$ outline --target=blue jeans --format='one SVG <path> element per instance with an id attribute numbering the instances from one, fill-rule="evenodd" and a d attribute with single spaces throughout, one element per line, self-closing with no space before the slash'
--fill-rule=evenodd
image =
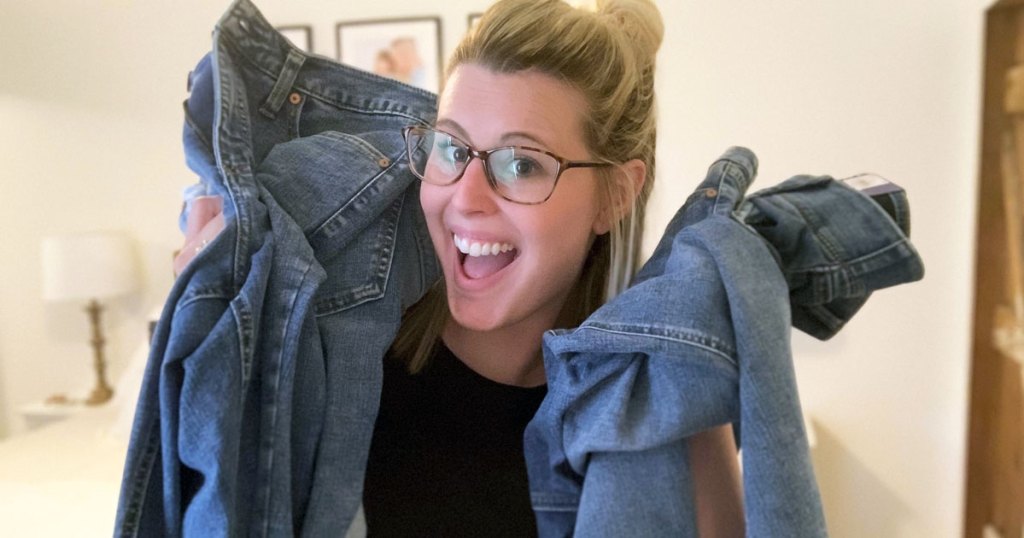
<path id="1" fill-rule="evenodd" d="M 790 321 L 823 338 L 833 334 L 873 290 L 923 278 L 922 262 L 900 228 L 907 213 L 898 211 L 893 220 L 872 199 L 829 177 L 800 176 L 745 198 L 758 166 L 755 155 L 745 148 L 732 148 L 710 167 L 706 178 L 671 221 L 662 240 L 629 289 L 594 313 L 578 329 L 547 332 L 543 342 L 549 394 L 525 432 L 525 446 L 533 505 L 541 536 L 696 536 L 694 502 L 685 442 L 693 434 L 731 422 L 743 447 L 743 479 L 747 536 L 824 536 L 826 529 L 804 430 L 790 348 Z M 907 199 L 902 191 L 891 196 L 904 209 Z"/>
<path id="2" fill-rule="evenodd" d="M 236 1 L 216 27 L 213 52 L 192 72 L 184 135 L 187 162 L 206 185 L 208 193 L 223 196 L 226 227 L 176 279 L 156 329 L 125 466 L 115 534 L 127 536 L 189 535 L 337 535 L 347 528 L 361 501 L 363 472 L 378 405 L 382 356 L 397 330 L 404 309 L 419 299 L 440 274 L 418 204 L 418 183 L 404 164 L 403 125 L 433 122 L 437 98 L 433 94 L 300 52 L 289 45 L 247 0 Z"/>
<path id="3" fill-rule="evenodd" d="M 348 527 L 361 501 L 364 468 L 381 389 L 381 358 L 394 337 L 403 311 L 441 276 L 418 202 L 418 184 L 406 168 L 401 126 L 434 121 L 435 95 L 295 50 L 265 21 L 248 0 L 237 0 L 216 27 L 213 52 L 192 72 L 184 135 L 187 163 L 204 181 L 207 193 L 223 196 L 226 229 L 188 265 L 174 284 L 154 336 L 127 457 L 115 530 L 116 535 L 271 535 L 338 536 Z M 676 249 L 704 228 L 678 216 L 633 289 L 600 311 L 579 330 L 545 342 L 551 396 L 542 411 L 549 415 L 573 394 L 552 350 L 604 343 L 602 324 L 694 337 L 709 358 L 676 364 L 676 371 L 706 391 L 707 406 L 689 409 L 681 421 L 691 426 L 727 422 L 745 402 L 721 399 L 730 386 L 728 356 L 743 366 L 743 346 L 754 342 L 678 325 L 692 322 L 724 327 L 723 309 L 729 307 L 712 249 Z M 679 467 L 679 451 L 657 442 L 648 451 L 628 451 L 630 438 L 609 436 L 608 458 L 585 443 L 567 445 L 598 465 L 544 471 L 544 465 L 530 466 L 535 499 L 549 494 L 552 502 L 587 515 L 621 486 L 622 503 L 608 512 L 638 519 L 642 513 L 633 486 L 614 470 L 635 465 Z M 772 332 L 791 323 L 784 306 L 805 297 L 788 293 L 787 286 L 801 284 L 804 248 L 786 241 L 802 230 L 796 221 L 788 233 L 770 237 L 777 207 L 764 204 L 744 210 L 756 225 L 705 232 L 724 243 L 713 248 L 757 248 L 759 262 L 773 261 L 767 277 L 755 283 L 784 305 L 764 311 Z M 678 289 L 648 304 L 630 301 L 670 275 L 707 280 L 717 296 L 693 289 L 680 311 Z M 650 421 L 664 420 L 673 400 L 658 401 L 658 408 L 630 408 L 630 399 L 598 398 L 606 410 L 617 402 L 642 439 Z M 687 202 L 683 214 L 704 215 L 711 202 L 730 207 L 740 199 L 740 191 L 720 200 L 703 186 Z M 669 350 L 692 349 L 670 338 L 637 339 L 628 334 L 632 356 L 653 355 L 659 342 Z M 772 399 L 796 399 L 795 385 L 740 378 L 738 383 L 752 383 L 751 393 L 784 390 Z M 856 309 L 832 308 L 832 302 L 860 300 L 840 293 L 825 303 L 827 315 L 841 320 Z M 552 516 L 544 504 L 535 505 L 542 532 L 574 527 L 544 525 Z M 776 475 L 756 475 L 749 491 L 770 490 Z M 581 490 L 549 488 L 585 475 L 590 486 Z M 646 509 L 676 519 L 676 503 L 662 507 L 653 501 Z M 773 507 L 758 497 L 748 499 L 748 510 L 772 513 Z M 787 443 L 795 439 L 786 415 L 778 419 Z M 765 426 L 770 418 L 740 414 L 746 423 Z M 758 436 L 741 427 L 748 450 Z M 667 480 L 663 487 L 685 494 L 678 483 Z M 815 320 L 826 315 L 814 308 L 807 316 Z M 630 383 L 626 374 L 608 383 Z M 790 375 L 781 360 L 780 380 Z M 536 447 L 543 436 L 526 440 Z M 614 361 L 594 369 L 617 367 Z M 582 394 L 578 404 L 593 402 Z"/>

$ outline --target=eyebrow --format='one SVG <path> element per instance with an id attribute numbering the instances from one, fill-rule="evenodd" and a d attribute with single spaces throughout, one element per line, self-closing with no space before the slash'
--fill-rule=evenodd
<path id="1" fill-rule="evenodd" d="M 528 140 L 539 145 L 541 149 L 549 150 L 550 145 L 536 135 L 521 131 L 511 131 L 503 134 L 499 140 L 499 144 L 508 144 L 510 139 L 519 138 Z M 456 134 L 467 141 L 470 145 L 477 146 L 471 140 L 465 129 L 458 123 L 452 119 L 444 118 L 437 121 L 435 125 L 438 127 L 445 127 L 455 131 Z"/>

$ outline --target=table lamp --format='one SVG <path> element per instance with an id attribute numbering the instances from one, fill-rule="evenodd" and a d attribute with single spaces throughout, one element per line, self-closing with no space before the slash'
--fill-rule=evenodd
<path id="1" fill-rule="evenodd" d="M 97 378 L 96 385 L 86 401 L 86 405 L 99 405 L 111 399 L 113 391 L 106 379 L 106 364 L 103 351 L 104 339 L 100 322 L 102 310 L 100 300 L 113 298 L 133 292 L 138 286 L 135 258 L 131 239 L 123 234 L 111 232 L 94 232 L 43 238 L 41 247 L 43 276 L 43 300 L 55 302 L 87 302 L 86 311 L 89 315 L 92 327 L 92 344 L 94 352 L 94 366 Z"/>

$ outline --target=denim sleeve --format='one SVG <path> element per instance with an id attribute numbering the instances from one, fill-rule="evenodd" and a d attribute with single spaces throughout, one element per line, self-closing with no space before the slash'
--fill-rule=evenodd
<path id="1" fill-rule="evenodd" d="M 793 326 L 823 341 L 836 334 L 865 303 L 873 291 L 923 278 L 924 270 L 922 260 L 909 240 L 909 207 L 906 193 L 901 188 L 876 200 L 830 177 L 800 175 L 749 196 L 738 210 L 738 215 L 770 244 L 788 285 Z"/>

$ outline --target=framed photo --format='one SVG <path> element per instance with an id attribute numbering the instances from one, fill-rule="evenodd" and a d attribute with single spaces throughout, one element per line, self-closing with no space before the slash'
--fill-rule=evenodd
<path id="1" fill-rule="evenodd" d="M 279 32 L 294 45 L 305 52 L 312 53 L 312 27 L 308 25 L 288 25 L 276 27 Z"/>
<path id="2" fill-rule="evenodd" d="M 467 29 L 470 30 L 474 27 L 475 23 L 482 17 L 483 13 L 469 13 L 467 20 Z"/>
<path id="3" fill-rule="evenodd" d="M 337 61 L 371 72 L 410 84 L 437 93 L 439 84 L 441 60 L 441 21 L 439 17 L 412 18 L 346 22 L 337 23 Z"/>

